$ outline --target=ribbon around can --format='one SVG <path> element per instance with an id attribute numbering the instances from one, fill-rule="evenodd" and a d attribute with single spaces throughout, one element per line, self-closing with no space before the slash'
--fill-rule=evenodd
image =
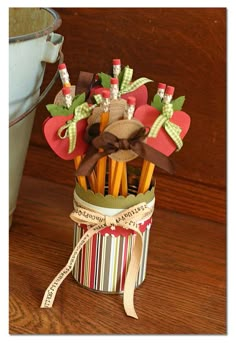
<path id="1" fill-rule="evenodd" d="M 121 84 L 120 83 L 120 88 L 118 93 L 118 97 L 119 97 L 123 94 L 125 94 L 133 91 L 137 89 L 141 86 L 149 82 L 153 82 L 154 81 L 145 77 L 142 77 L 138 79 L 131 83 L 133 74 L 133 69 L 127 66 L 124 68 L 124 72 Z M 102 101 L 102 95 L 100 94 L 95 94 L 94 97 L 97 104 L 100 104 Z"/>
<path id="2" fill-rule="evenodd" d="M 100 213 L 83 207 L 79 204 L 75 202 L 75 210 L 70 214 L 70 218 L 77 224 L 85 224 L 91 226 L 82 237 L 75 247 L 66 265 L 57 275 L 50 284 L 46 290 L 41 304 L 41 308 L 48 308 L 52 307 L 58 288 L 64 280 L 73 269 L 77 258 L 82 248 L 91 237 L 108 226 L 113 225 L 118 225 L 128 230 L 133 230 L 137 233 L 125 281 L 123 301 L 124 309 L 127 315 L 132 317 L 138 319 L 137 315 L 134 308 L 134 296 L 135 284 L 139 269 L 143 245 L 142 234 L 137 223 L 138 222 L 144 221 L 150 218 L 153 212 L 153 208 L 148 208 L 145 202 L 135 205 L 121 212 L 114 216 L 106 216 Z"/>
<path id="3" fill-rule="evenodd" d="M 182 148 L 183 144 L 183 142 L 180 136 L 181 131 L 182 131 L 180 127 L 169 120 L 172 116 L 174 112 L 173 108 L 173 104 L 169 103 L 171 104 L 164 104 L 162 110 L 162 114 L 158 116 L 158 117 L 153 124 L 148 135 L 148 137 L 150 137 L 155 138 L 157 135 L 161 127 L 163 126 L 165 130 L 171 138 L 175 143 L 177 147 L 177 151 L 178 151 Z"/>
<path id="4" fill-rule="evenodd" d="M 72 119 L 67 121 L 63 126 L 59 128 L 58 132 L 58 136 L 62 139 L 68 138 L 69 140 L 69 144 L 68 153 L 72 153 L 74 150 L 76 145 L 77 133 L 77 122 L 83 119 L 85 119 L 89 117 L 91 111 L 94 107 L 95 106 L 89 107 L 89 106 L 87 102 L 84 103 L 75 108 L 74 115 Z"/>
<path id="5" fill-rule="evenodd" d="M 90 144 L 91 143 L 86 155 L 76 172 L 76 176 L 77 175 L 85 176 L 90 175 L 95 165 L 99 159 L 103 157 L 111 154 L 116 152 L 120 150 L 131 150 L 144 159 L 149 161 L 155 164 L 155 165 L 172 174 L 174 172 L 174 168 L 172 163 L 170 159 L 166 156 L 142 141 L 147 137 L 146 129 L 147 128 L 143 127 L 137 130 L 130 138 L 126 139 L 120 139 L 112 133 L 105 131 L 96 137 L 96 134 L 97 124 L 92 124 L 88 133 L 91 132 L 95 137 L 91 139 Z"/>

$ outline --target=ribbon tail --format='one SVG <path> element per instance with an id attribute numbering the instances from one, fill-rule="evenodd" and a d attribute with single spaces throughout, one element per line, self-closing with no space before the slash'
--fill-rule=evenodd
<path id="1" fill-rule="evenodd" d="M 153 138 L 157 137 L 157 135 L 159 131 L 164 123 L 166 119 L 163 115 L 160 115 L 154 122 L 149 132 L 148 137 L 153 137 Z"/>
<path id="2" fill-rule="evenodd" d="M 128 67 L 127 65 L 124 69 L 124 72 L 122 81 L 120 89 L 120 91 L 123 95 L 123 92 L 125 92 L 125 90 L 130 83 L 132 79 L 133 73 L 133 69 Z"/>
<path id="3" fill-rule="evenodd" d="M 165 129 L 168 134 L 174 142 L 175 143 L 177 147 L 177 151 L 178 151 L 182 148 L 183 144 L 183 142 L 180 136 L 180 134 L 182 130 L 179 126 L 173 123 L 169 122 L 167 122 L 165 126 Z"/>
<path id="4" fill-rule="evenodd" d="M 167 156 L 163 154 L 159 151 L 153 148 L 147 144 L 139 141 L 138 141 L 133 144 L 132 145 L 132 150 L 142 157 L 146 160 L 154 164 L 158 167 L 166 171 L 171 174 L 175 173 L 174 172 L 174 167 L 173 163 Z"/>
<path id="5" fill-rule="evenodd" d="M 76 132 L 76 123 L 74 123 L 70 126 L 69 126 L 68 130 L 69 146 L 68 152 L 69 154 L 73 152 L 76 146 L 76 139 L 77 141 Z"/>
<path id="6" fill-rule="evenodd" d="M 135 285 L 139 270 L 142 253 L 143 243 L 142 235 L 138 228 L 137 230 L 134 230 L 138 233 L 137 234 L 134 245 L 128 270 L 125 281 L 124 289 L 123 302 L 124 309 L 127 315 L 132 317 L 136 319 L 138 319 L 138 317 L 134 307 L 134 295 Z"/>
<path id="7" fill-rule="evenodd" d="M 143 77 L 141 78 L 140 78 L 130 84 L 126 85 L 124 89 L 123 87 L 121 90 L 121 94 L 123 94 L 134 91 L 135 90 L 147 83 L 149 82 L 153 82 L 153 80 Z"/>
<path id="8" fill-rule="evenodd" d="M 96 233 L 104 228 L 103 224 L 99 226 L 98 225 L 94 227 L 93 227 L 86 232 L 82 237 L 74 249 L 66 265 L 57 275 L 50 284 L 46 290 L 40 307 L 43 308 L 51 308 L 53 305 L 54 300 L 58 289 L 61 284 L 73 269 L 74 265 L 79 254 L 82 248 L 87 241 Z"/>
<path id="9" fill-rule="evenodd" d="M 85 157 L 80 164 L 79 168 L 76 170 L 75 175 L 78 176 L 89 176 L 94 168 L 99 159 L 109 154 L 105 151 L 100 152 L 92 146 L 89 148 Z"/>

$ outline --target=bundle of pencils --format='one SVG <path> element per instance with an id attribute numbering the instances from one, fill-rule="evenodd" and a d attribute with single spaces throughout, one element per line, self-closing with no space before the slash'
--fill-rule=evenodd
<path id="1" fill-rule="evenodd" d="M 170 172 L 172 168 L 168 156 L 182 147 L 182 140 L 189 128 L 190 118 L 186 113 L 181 111 L 184 100 L 184 96 L 173 100 L 174 87 L 159 83 L 151 106 L 147 104 L 147 90 L 145 83 L 152 81 L 146 78 L 141 78 L 132 82 L 133 70 L 127 66 L 122 69 L 120 59 L 113 59 L 112 75 L 101 73 L 99 75 L 101 86 L 91 90 L 90 98 L 95 98 L 96 102 L 93 106 L 84 101 L 86 96 L 73 94 L 73 87 L 70 83 L 69 75 L 65 64 L 59 65 L 59 71 L 63 87 L 61 91 L 60 103 L 47 106 L 56 124 L 49 126 L 55 130 L 53 144 L 45 130 L 46 138 L 56 154 L 65 159 L 73 159 L 76 171 L 77 181 L 84 190 L 91 189 L 94 193 L 109 194 L 115 196 L 127 196 L 129 192 L 129 171 L 132 166 L 132 161 L 138 157 L 144 160 L 139 176 L 139 183 L 136 193 L 144 193 L 149 190 L 152 184 L 155 166 Z M 56 121 L 65 124 L 58 128 L 55 119 L 56 115 L 61 117 Z M 65 151 L 64 138 L 68 139 L 69 150 Z M 46 120 L 45 126 L 49 125 Z"/>

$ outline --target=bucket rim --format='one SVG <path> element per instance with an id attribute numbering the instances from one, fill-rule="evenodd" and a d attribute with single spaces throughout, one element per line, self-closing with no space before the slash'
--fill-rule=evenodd
<path id="1" fill-rule="evenodd" d="M 41 37 L 49 34 L 54 31 L 55 31 L 61 26 L 62 22 L 60 15 L 54 9 L 45 7 L 39 7 L 38 9 L 42 10 L 46 10 L 48 12 L 53 16 L 54 20 L 53 24 L 39 31 L 30 33 L 24 35 L 20 35 L 11 37 L 9 37 L 9 43 L 13 43 L 23 41 L 25 41 Z"/>

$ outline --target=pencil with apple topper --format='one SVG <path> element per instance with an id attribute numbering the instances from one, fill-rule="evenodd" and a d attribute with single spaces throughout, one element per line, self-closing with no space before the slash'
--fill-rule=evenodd
<path id="1" fill-rule="evenodd" d="M 103 132 L 109 121 L 110 101 L 110 90 L 105 89 L 104 91 L 103 89 L 102 96 L 103 100 L 101 105 L 103 110 L 100 117 L 100 127 L 99 129 L 100 133 Z M 96 191 L 102 193 L 100 194 L 104 194 L 105 185 L 106 171 L 106 164 L 107 158 L 106 156 L 99 159 L 97 165 L 97 186 Z"/>
<path id="2" fill-rule="evenodd" d="M 64 96 L 65 107 L 66 106 L 67 108 L 71 108 L 70 107 L 72 103 L 73 98 L 72 97 L 70 87 L 68 86 L 69 87 L 64 87 L 62 88 L 62 92 Z"/>
<path id="3" fill-rule="evenodd" d="M 68 108 L 71 106 L 73 98 L 72 100 L 72 97 L 70 87 L 68 86 L 69 87 L 64 87 L 62 88 L 62 92 L 64 96 L 64 99 L 66 107 Z M 87 186 L 86 179 L 84 176 L 77 176 L 77 179 L 80 185 L 86 190 L 87 190 Z M 83 156 L 79 155 L 74 158 L 74 164 L 76 171 L 79 166 L 81 162 Z"/>
<path id="4" fill-rule="evenodd" d="M 127 166 L 126 162 L 122 161 L 117 161 L 116 163 L 113 180 L 112 187 L 112 195 L 114 196 L 118 196 L 119 194 L 119 190 L 121 191 L 121 195 L 126 196 L 128 195 L 128 191 L 127 170 Z M 132 120 L 133 116 L 135 110 L 136 98 L 132 96 L 129 96 L 127 100 L 127 105 L 124 114 L 124 119 Z"/>
<path id="5" fill-rule="evenodd" d="M 111 83 L 110 90 L 110 94 L 111 100 L 116 100 L 118 99 L 119 87 L 119 81 L 117 77 L 114 77 L 110 79 L 110 85 Z"/>
<path id="6" fill-rule="evenodd" d="M 111 158 L 109 158 L 109 167 L 108 184 L 109 194 L 112 194 L 113 196 L 117 196 L 119 192 L 122 174 L 126 172 L 124 169 L 127 169 L 124 167 L 126 167 L 125 163 L 116 161 Z M 114 77 L 110 79 L 111 102 L 112 101 L 116 101 L 117 105 L 119 106 L 119 102 L 123 101 L 126 102 L 124 100 L 118 99 L 119 87 L 119 82 L 118 78 Z M 123 182 L 123 193 L 122 195 L 126 194 L 126 188 L 128 188 L 124 186 L 125 179 L 122 178 Z"/>
<path id="7" fill-rule="evenodd" d="M 114 78 L 118 78 L 119 75 L 121 71 L 121 60 L 119 59 L 113 59 L 113 76 Z"/>
<path id="8" fill-rule="evenodd" d="M 58 66 L 58 68 L 59 72 L 62 84 L 63 84 L 62 93 L 63 93 L 66 107 L 68 108 L 71 106 L 73 98 L 72 97 L 71 92 L 71 88 L 70 79 L 66 64 L 64 63 L 63 63 Z M 84 176 L 78 176 L 77 179 L 81 186 L 86 190 L 87 190 L 87 186 L 86 179 Z M 76 171 L 82 160 L 82 156 L 79 155 L 74 158 L 74 163 Z"/>
<path id="9" fill-rule="evenodd" d="M 127 104 L 124 114 L 124 119 L 130 119 L 128 120 L 132 119 L 134 114 L 136 102 L 136 98 L 133 96 L 129 96 L 127 100 Z"/>
<path id="10" fill-rule="evenodd" d="M 64 63 L 60 63 L 62 64 L 59 64 L 58 68 L 61 81 L 63 85 L 63 87 L 71 87 L 70 81 L 69 74 L 67 70 L 66 64 Z"/>
<path id="11" fill-rule="evenodd" d="M 136 98 L 132 96 L 129 96 L 127 100 L 127 106 L 126 110 L 124 114 L 124 118 L 125 120 L 127 116 L 127 119 L 131 120 L 133 117 L 133 116 L 135 109 L 136 102 Z M 121 188 L 121 195 L 126 196 L 128 195 L 128 188 L 127 169 L 127 165 L 128 164 L 124 163 L 123 174 L 122 173 Z"/>
<path id="12" fill-rule="evenodd" d="M 143 163 L 142 170 L 140 178 L 140 188 L 141 190 L 141 185 L 142 185 L 146 176 L 147 171 L 147 167 L 149 163 L 148 161 L 144 160 Z M 161 102 L 163 98 L 165 93 L 166 85 L 165 83 L 161 83 L 159 82 L 157 86 L 157 90 L 156 94 L 160 96 Z"/>
<path id="13" fill-rule="evenodd" d="M 152 178 L 155 167 L 155 164 L 152 163 L 148 161 L 144 160 L 141 173 L 138 191 L 138 193 L 142 193 L 146 192 L 149 188 L 151 183 Z M 163 97 L 163 103 L 168 104 L 171 102 L 175 89 L 175 88 L 171 86 L 167 86 Z M 160 89 L 164 89 L 162 88 L 160 87 Z M 159 83 L 158 86 L 160 85 Z M 160 84 L 163 85 L 165 84 Z"/>
<path id="14" fill-rule="evenodd" d="M 119 59 L 113 59 L 112 61 L 113 79 L 112 77 L 110 81 L 111 85 L 110 91 L 111 89 L 111 98 L 116 100 L 117 98 L 118 100 L 119 84 L 118 77 L 121 71 L 121 60 Z M 112 194 L 113 181 L 114 173 L 116 166 L 116 161 L 112 160 L 114 159 L 109 158 L 109 169 L 108 184 L 108 188 L 109 194 Z"/>
<path id="15" fill-rule="evenodd" d="M 111 118 L 109 118 L 113 121 L 114 120 L 114 116 L 118 113 L 122 115 L 121 117 L 122 119 L 124 109 L 123 105 L 125 104 L 126 106 L 126 101 L 123 99 L 119 98 L 118 93 L 119 95 L 119 81 L 117 77 L 114 77 L 110 79 L 110 85 L 111 105 L 111 112 L 110 114 Z M 122 165 L 118 163 L 120 162 L 114 160 L 111 158 L 109 158 L 109 167 L 108 182 L 108 186 L 109 194 L 113 194 L 114 196 L 113 186 L 114 188 L 114 178 L 118 177 L 118 180 L 120 180 L 120 174 L 122 167 Z M 119 112 L 122 110 L 122 113 Z"/>
<path id="16" fill-rule="evenodd" d="M 158 83 L 157 89 L 157 93 L 155 94 L 158 94 L 160 97 L 162 101 L 163 98 L 165 93 L 166 85 L 167 84 L 162 83 Z"/>
<path id="17" fill-rule="evenodd" d="M 110 158 L 109 159 L 109 166 L 108 185 L 108 190 L 109 194 L 113 194 L 112 193 L 113 180 L 116 166 L 116 161 Z M 110 79 L 110 85 L 111 83 L 110 90 L 111 100 L 116 100 L 118 99 L 119 85 L 119 81 L 117 77 L 114 77 Z M 115 65 L 113 61 L 113 75 L 114 74 L 118 76 L 119 72 L 119 70 L 116 70 L 117 65 L 116 63 Z M 119 64 L 118 65 L 119 67 Z"/>

